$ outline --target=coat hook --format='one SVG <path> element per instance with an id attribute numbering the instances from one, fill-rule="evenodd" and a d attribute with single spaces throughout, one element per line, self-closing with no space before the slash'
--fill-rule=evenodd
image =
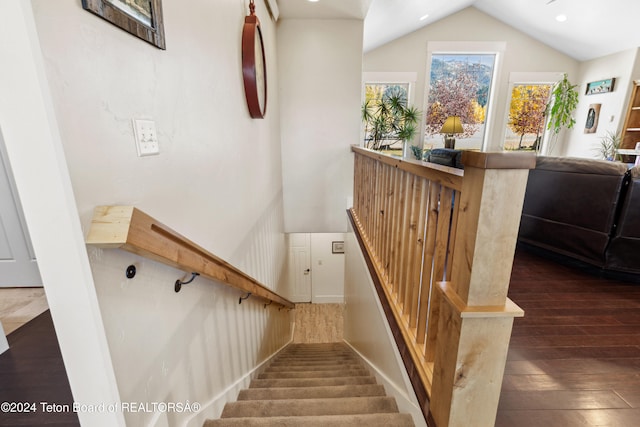
<path id="1" fill-rule="evenodd" d="M 241 304 L 243 300 L 245 300 L 249 298 L 252 295 L 249 291 L 246 296 L 242 297 L 239 298 L 239 304 Z"/>
<path id="2" fill-rule="evenodd" d="M 200 275 L 200 274 L 196 272 L 191 272 L 192 275 L 190 279 L 184 282 L 179 279 L 175 281 L 174 289 L 176 293 L 180 291 L 182 286 L 183 285 L 191 283 L 196 277 Z"/>
<path id="3" fill-rule="evenodd" d="M 270 305 L 271 305 L 273 301 L 271 300 L 270 299 L 269 303 L 264 304 L 264 308 L 265 308 Z"/>

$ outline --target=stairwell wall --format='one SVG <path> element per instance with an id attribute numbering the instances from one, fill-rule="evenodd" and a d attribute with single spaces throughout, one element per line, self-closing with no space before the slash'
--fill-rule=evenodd
<path id="1" fill-rule="evenodd" d="M 387 394 L 395 398 L 400 411 L 411 414 L 416 426 L 420 427 L 427 426 L 403 363 L 376 292 L 363 255 L 350 224 L 348 231 L 345 235 L 345 309 L 344 334 L 345 340 L 360 356 L 367 365 L 371 368 L 372 372 L 385 387 Z"/>
<path id="2" fill-rule="evenodd" d="M 251 120 L 245 106 L 240 53 L 242 24 L 247 11 L 245 2 L 224 2 L 163 0 L 167 51 L 161 51 L 88 12 L 75 0 L 32 0 L 35 20 L 77 209 L 68 215 L 78 215 L 85 234 L 95 206 L 106 204 L 134 205 L 213 253 L 248 272 L 276 292 L 288 295 L 280 286 L 286 259 L 280 143 L 280 122 L 275 27 L 261 1 L 256 3 L 266 45 L 270 94 L 265 120 Z M 122 402 L 197 402 L 202 408 L 195 412 L 124 412 L 129 426 L 201 425 L 205 418 L 218 416 L 224 401 L 235 398 L 237 389 L 246 387 L 254 369 L 291 339 L 290 314 L 250 299 L 238 305 L 239 291 L 199 278 L 176 295 L 172 284 L 186 273 L 119 250 L 89 249 L 88 256 L 93 282 L 84 285 L 95 290 Z M 160 155 L 137 158 L 131 119 L 153 119 L 157 126 Z M 138 273 L 132 281 L 125 278 L 124 271 L 130 263 L 137 266 Z M 77 342 L 62 351 L 83 355 L 82 342 Z M 64 309 L 78 310 L 71 298 Z"/>

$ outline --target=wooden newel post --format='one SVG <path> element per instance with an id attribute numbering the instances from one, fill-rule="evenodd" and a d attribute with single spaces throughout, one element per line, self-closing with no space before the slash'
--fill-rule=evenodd
<path id="1" fill-rule="evenodd" d="M 507 298 L 507 294 L 524 197 L 529 170 L 535 166 L 535 155 L 531 153 L 486 153 L 469 151 L 463 153 L 464 175 L 454 253 L 451 268 L 451 281 L 440 283 L 441 301 L 430 406 L 429 410 L 438 427 L 493 427 L 495 420 L 512 326 L 514 317 L 521 317 L 525 313 Z"/>

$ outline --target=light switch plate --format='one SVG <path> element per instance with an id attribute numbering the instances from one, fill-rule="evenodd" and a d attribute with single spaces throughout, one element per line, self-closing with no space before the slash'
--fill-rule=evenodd
<path id="1" fill-rule="evenodd" d="M 139 157 L 159 154 L 159 148 L 155 123 L 153 120 L 133 119 L 133 125 L 137 151 Z"/>

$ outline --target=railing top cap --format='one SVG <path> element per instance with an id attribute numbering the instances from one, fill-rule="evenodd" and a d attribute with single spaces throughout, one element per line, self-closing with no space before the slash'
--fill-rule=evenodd
<path id="1" fill-rule="evenodd" d="M 532 152 L 484 152 L 472 150 L 462 150 L 462 164 L 466 167 L 471 167 L 483 169 L 534 169 L 536 164 L 536 155 Z M 379 160 L 386 159 L 385 162 L 389 163 L 390 161 L 397 162 L 398 165 L 402 163 L 428 167 L 434 169 L 438 169 L 454 175 L 463 175 L 463 171 L 452 167 L 439 165 L 418 160 L 409 159 L 405 159 L 358 146 L 353 144 L 352 151 L 361 153 Z"/>
<path id="2" fill-rule="evenodd" d="M 532 152 L 491 152 L 469 151 L 462 151 L 462 164 L 466 167 L 472 167 L 484 169 L 534 169 L 536 164 L 536 155 Z"/>

